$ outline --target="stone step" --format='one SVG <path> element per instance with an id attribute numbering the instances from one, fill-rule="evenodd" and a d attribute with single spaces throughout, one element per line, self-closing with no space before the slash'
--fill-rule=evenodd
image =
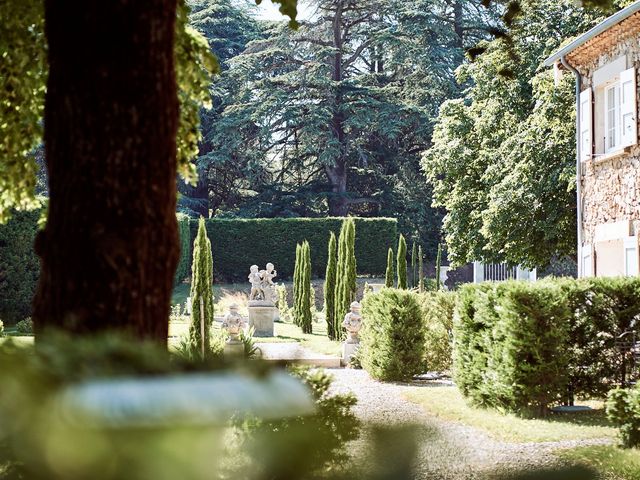
<path id="1" fill-rule="evenodd" d="M 289 343 L 276 343 L 256 342 L 256 347 L 258 347 L 262 353 L 262 359 L 266 361 L 277 362 L 284 362 L 289 364 L 306 365 L 325 368 L 340 368 L 340 357 L 325 355 L 310 350 L 303 347 L 298 343 L 293 342 Z"/>

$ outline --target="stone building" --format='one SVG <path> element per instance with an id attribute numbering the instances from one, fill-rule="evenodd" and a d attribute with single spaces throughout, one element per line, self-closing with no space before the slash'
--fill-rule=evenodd
<path id="1" fill-rule="evenodd" d="M 577 141 L 578 262 L 579 276 L 606 276 L 639 275 L 638 237 L 640 233 L 640 147 L 638 143 L 638 69 L 640 65 L 640 0 L 631 5 L 608 18 L 549 57 L 544 64 L 554 67 L 557 76 L 568 71 L 576 75 Z"/>

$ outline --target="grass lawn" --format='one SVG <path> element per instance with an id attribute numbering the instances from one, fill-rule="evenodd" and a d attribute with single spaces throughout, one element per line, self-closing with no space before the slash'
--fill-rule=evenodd
<path id="1" fill-rule="evenodd" d="M 328 355 L 340 355 L 341 343 L 330 340 L 326 334 L 326 323 L 322 320 L 313 323 L 313 334 L 303 334 L 300 328 L 293 324 L 289 323 L 278 322 L 274 323 L 275 337 L 254 337 L 254 342 L 267 343 L 280 343 L 297 342 L 309 349 L 318 353 Z M 188 332 L 189 325 L 188 322 L 176 322 L 174 321 L 169 323 L 169 337 L 178 337 L 185 336 Z M 219 323 L 214 323 L 213 329 L 220 329 Z"/>
<path id="2" fill-rule="evenodd" d="M 6 341 L 10 337 L 14 343 L 20 345 L 33 345 L 34 341 L 34 335 L 24 335 L 17 332 L 15 327 L 6 327 L 5 325 L 4 332 L 4 337 L 0 338 L 0 342 Z"/>
<path id="3" fill-rule="evenodd" d="M 589 447 L 583 447 L 567 450 L 559 451 L 558 454 L 564 459 L 591 467 L 598 471 L 601 477 L 605 480 L 640 480 L 640 450 L 636 449 L 627 450 L 612 446 L 591 446 Z"/>
<path id="4" fill-rule="evenodd" d="M 454 421 L 481 429 L 495 439 L 510 442 L 539 442 L 601 438 L 615 438 L 618 432 L 606 419 L 601 402 L 579 402 L 595 408 L 594 412 L 585 412 L 573 414 L 555 414 L 547 419 L 524 419 L 511 414 L 503 414 L 497 411 L 471 407 L 466 402 L 456 387 L 443 386 L 441 387 L 414 387 L 405 395 L 410 401 L 420 404 L 428 413 L 447 420 Z"/>

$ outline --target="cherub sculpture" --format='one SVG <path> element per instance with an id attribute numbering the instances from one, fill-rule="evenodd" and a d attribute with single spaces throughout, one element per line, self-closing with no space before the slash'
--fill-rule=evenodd
<path id="1" fill-rule="evenodd" d="M 361 309 L 361 304 L 358 302 L 353 302 L 350 306 L 350 312 L 346 314 L 342 326 L 347 330 L 348 336 L 346 343 L 355 344 L 359 343 L 359 333 L 362 327 L 362 318 L 360 313 Z"/>
<path id="2" fill-rule="evenodd" d="M 264 298 L 264 293 L 262 289 L 262 276 L 257 265 L 252 265 L 250 268 L 250 273 L 248 279 L 251 284 L 250 300 L 260 300 Z"/>

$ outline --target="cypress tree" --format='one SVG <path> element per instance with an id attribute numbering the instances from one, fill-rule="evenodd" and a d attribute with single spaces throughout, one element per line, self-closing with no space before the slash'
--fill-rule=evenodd
<path id="1" fill-rule="evenodd" d="M 436 290 L 440 290 L 441 285 L 440 278 L 441 262 L 442 246 L 439 242 L 438 246 L 436 262 Z"/>
<path id="2" fill-rule="evenodd" d="M 418 259 L 418 265 L 419 291 L 422 292 L 424 291 L 424 274 L 423 257 L 423 253 L 422 246 L 419 246 Z"/>
<path id="3" fill-rule="evenodd" d="M 412 245 L 411 262 L 411 287 L 414 288 L 418 286 L 417 283 L 417 251 L 416 244 L 414 241 Z"/>
<path id="4" fill-rule="evenodd" d="M 406 241 L 403 235 L 401 233 L 399 240 L 397 256 L 397 270 L 398 280 L 397 287 L 400 289 L 407 289 L 407 248 Z"/>
<path id="5" fill-rule="evenodd" d="M 351 218 L 347 218 L 343 222 L 338 244 L 338 256 L 335 305 L 334 318 L 335 329 L 337 338 L 342 338 L 342 319 L 349 311 L 351 302 L 355 301 L 356 291 L 356 272 L 355 241 L 355 221 Z"/>
<path id="6" fill-rule="evenodd" d="M 395 281 L 394 276 L 395 278 L 394 265 L 394 253 L 392 248 L 389 248 L 388 251 L 387 264 L 385 276 L 385 286 L 388 288 L 393 288 Z"/>
<path id="7" fill-rule="evenodd" d="M 294 271 L 294 281 L 293 290 L 294 296 L 293 315 L 294 323 L 299 326 L 300 322 L 302 297 L 302 293 L 301 289 L 302 283 L 301 278 L 303 273 L 302 270 L 302 246 L 299 244 L 296 245 L 296 251 Z"/>
<path id="8" fill-rule="evenodd" d="M 326 270 L 324 289 L 324 304 L 325 316 L 327 324 L 327 331 L 328 337 L 332 340 L 336 340 L 335 319 L 335 303 L 337 263 L 337 242 L 335 234 L 331 231 L 328 247 L 328 258 Z"/>
<path id="9" fill-rule="evenodd" d="M 211 243 L 207 236 L 204 218 L 200 217 L 198 231 L 193 248 L 192 278 L 190 295 L 192 303 L 191 320 L 189 331 L 189 344 L 193 352 L 201 352 L 203 342 L 205 354 L 210 351 L 210 331 L 214 316 L 213 295 L 213 261 Z M 201 301 L 204 308 L 204 338 L 202 338 L 201 315 Z"/>
<path id="10" fill-rule="evenodd" d="M 312 306 L 311 283 L 311 260 L 310 247 L 309 243 L 305 241 L 302 248 L 302 269 L 303 273 L 302 278 L 302 294 L 301 315 L 301 319 L 300 321 L 303 333 L 310 334 L 312 333 Z"/>

